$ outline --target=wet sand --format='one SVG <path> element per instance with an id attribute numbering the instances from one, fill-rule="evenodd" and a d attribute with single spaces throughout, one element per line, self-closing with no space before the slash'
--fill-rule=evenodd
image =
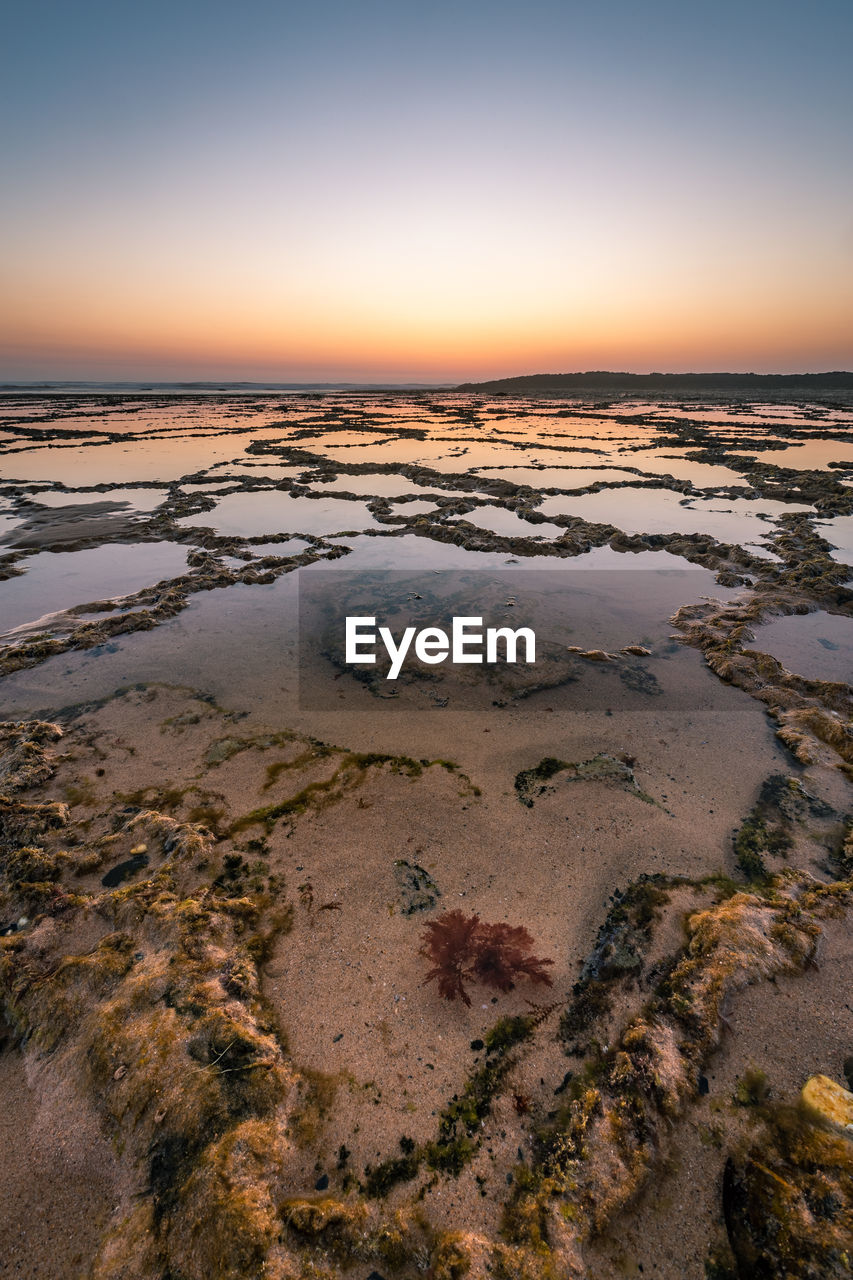
<path id="1" fill-rule="evenodd" d="M 63 1091 L 55 1071 L 39 1072 L 28 1082 L 26 1063 L 17 1052 L 0 1053 L 0 1095 L 3 1101 L 3 1159 L 0 1165 L 0 1233 L 3 1240 L 0 1275 L 14 1277 L 85 1276 L 106 1232 L 111 1228 L 120 1200 L 115 1153 L 102 1131 L 96 1115 L 78 1089 L 69 1086 Z"/>

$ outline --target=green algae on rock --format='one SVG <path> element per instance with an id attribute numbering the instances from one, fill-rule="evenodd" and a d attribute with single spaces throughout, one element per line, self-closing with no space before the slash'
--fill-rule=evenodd
<path id="1" fill-rule="evenodd" d="M 550 757 L 541 760 L 539 764 L 516 775 L 514 786 L 520 802 L 528 808 L 532 808 L 535 800 L 554 789 L 547 785 L 551 779 L 562 774 L 570 781 L 597 781 L 625 790 L 650 804 L 659 803 L 642 790 L 636 780 L 634 770 L 636 762 L 630 757 L 617 757 L 603 752 L 587 760 L 579 762 L 569 762 Z"/>

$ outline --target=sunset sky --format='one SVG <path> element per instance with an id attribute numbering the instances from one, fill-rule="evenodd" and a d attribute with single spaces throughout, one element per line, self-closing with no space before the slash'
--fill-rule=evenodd
<path id="1" fill-rule="evenodd" d="M 7 8 L 3 23 L 0 379 L 219 379 L 444 381 L 574 369 L 791 371 L 853 368 L 853 3 L 676 0 L 504 3 L 500 0 L 437 0 L 428 9 L 405 0 L 300 5 L 264 0 L 28 0 Z"/>

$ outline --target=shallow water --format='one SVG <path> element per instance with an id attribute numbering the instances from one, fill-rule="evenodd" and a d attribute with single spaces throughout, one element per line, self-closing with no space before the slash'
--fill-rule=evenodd
<path id="1" fill-rule="evenodd" d="M 700 488 L 714 485 L 738 487 L 748 487 L 748 481 L 731 467 L 718 464 L 691 460 L 674 451 L 642 450 L 626 452 L 625 461 L 649 474 L 667 474 L 678 480 L 686 480 Z"/>
<path id="2" fill-rule="evenodd" d="M 63 441 L 25 451 L 7 450 L 0 453 L 3 475 L 16 480 L 39 482 L 50 481 L 71 484 L 105 484 L 130 480 L 171 481 L 209 466 L 216 461 L 234 459 L 257 438 L 276 438 L 276 432 L 234 433 L 231 424 L 222 423 L 225 435 L 212 432 L 167 438 L 131 437 L 120 442 L 98 441 L 80 447 Z"/>
<path id="3" fill-rule="evenodd" d="M 299 554 L 312 544 L 304 538 L 287 538 L 277 542 L 267 542 L 257 543 L 253 542 L 247 545 L 247 549 L 255 557 L 271 556 L 290 556 Z"/>
<path id="4" fill-rule="evenodd" d="M 65 506 L 103 502 L 107 496 L 114 502 L 127 504 L 131 508 L 138 511 L 152 511 L 168 497 L 168 490 L 164 488 L 115 488 L 108 495 L 101 491 L 91 492 L 67 489 L 52 491 L 43 490 L 36 494 L 33 499 L 38 505 L 53 508 L 61 508 Z"/>
<path id="5" fill-rule="evenodd" d="M 778 659 L 784 666 L 798 674 L 807 673 L 810 678 L 848 683 L 853 682 L 853 618 L 818 611 L 807 615 L 796 615 L 775 619 L 756 628 L 754 646 Z"/>
<path id="6" fill-rule="evenodd" d="M 816 440 L 806 442 L 792 441 L 783 449 L 764 450 L 754 455 L 761 462 L 803 470 L 828 470 L 833 463 L 843 463 L 847 469 L 853 468 L 853 443 L 834 440 Z"/>
<path id="7" fill-rule="evenodd" d="M 524 519 L 515 512 L 495 504 L 485 504 L 457 518 L 504 536 L 540 539 L 548 539 L 560 537 L 565 531 L 562 527 L 547 522 L 541 523 L 533 523 Z"/>
<path id="8" fill-rule="evenodd" d="M 448 489 L 425 488 L 404 476 L 379 473 L 353 474 L 343 473 L 331 480 L 312 480 L 308 482 L 313 492 L 320 494 L 342 492 L 347 492 L 370 497 L 384 497 L 395 499 L 409 494 L 446 496 Z"/>
<path id="9" fill-rule="evenodd" d="M 0 583 L 0 633 L 6 633 L 56 611 L 82 604 L 126 595 L 183 573 L 186 568 L 186 549 L 171 543 L 156 543 L 107 545 L 85 550 L 55 553 L 44 551 L 28 557 L 21 563 L 26 570 L 23 576 Z"/>
<path id="10" fill-rule="evenodd" d="M 305 497 L 293 497 L 287 493 L 262 491 L 229 494 L 222 498 L 213 510 L 194 516 L 181 518 L 179 522 L 182 527 L 210 526 L 220 534 L 246 537 L 285 532 L 328 535 L 351 529 L 361 529 L 376 523 L 364 504 L 344 499 L 327 501 Z"/>
<path id="11" fill-rule="evenodd" d="M 511 467 L 484 467 L 475 469 L 481 474 L 537 488 L 577 489 L 593 484 L 606 482 L 617 483 L 636 481 L 639 477 L 629 470 L 604 466 L 596 468 L 586 466 L 570 467 L 541 464 L 537 466 Z M 629 465 L 641 467 L 632 461 Z"/>
<path id="12" fill-rule="evenodd" d="M 707 499 L 687 497 L 665 489 L 622 487 L 576 497 L 547 496 L 538 508 L 543 514 L 577 516 L 589 521 L 612 524 L 626 533 L 661 532 L 706 533 L 723 542 L 740 543 L 753 540 L 772 529 L 771 521 L 781 514 L 809 509 L 800 504 L 786 504 L 759 499 L 753 500 L 726 498 Z"/>
<path id="13" fill-rule="evenodd" d="M 833 557 L 840 562 L 853 565 L 853 516 L 840 516 L 830 520 L 820 520 L 816 522 L 816 530 L 834 546 Z"/>
<path id="14" fill-rule="evenodd" d="M 777 501 L 778 489 L 749 499 L 716 493 L 720 487 L 743 489 L 754 485 L 748 459 L 756 456 L 773 479 L 773 465 L 818 467 L 853 456 L 853 443 L 822 439 L 821 432 L 851 430 L 853 415 L 837 408 L 751 403 L 683 404 L 616 399 L 606 407 L 578 401 L 477 398 L 449 392 L 212 397 L 19 398 L 0 399 L 0 538 L 37 521 L 31 543 L 46 549 L 18 563 L 28 572 L 0 583 L 0 611 L 10 628 L 67 607 L 124 594 L 184 572 L 192 545 L 215 547 L 222 566 L 239 573 L 263 556 L 338 555 L 343 550 L 347 566 L 394 569 L 513 566 L 653 569 L 686 562 L 662 548 L 625 553 L 591 544 L 577 524 L 567 544 L 555 515 L 588 521 L 592 544 L 605 538 L 595 527 L 608 524 L 628 536 L 702 534 L 760 555 L 768 568 L 779 561 L 766 545 L 784 515 L 815 512 L 806 502 Z M 838 515 L 819 515 L 814 526 L 836 546 L 835 558 L 853 562 L 852 516 L 842 506 Z M 272 585 L 248 581 L 241 587 L 211 581 L 206 608 L 216 612 L 236 590 L 260 601 Z M 488 498 L 498 484 L 501 498 L 523 491 L 525 504 L 549 519 L 538 525 Z M 336 469 L 354 463 L 418 467 L 417 480 L 398 471 L 348 473 Z M 154 520 L 157 542 L 119 542 Z M 517 541 L 518 556 L 488 546 L 490 533 Z M 388 502 L 391 520 L 368 510 L 371 497 Z M 588 495 L 571 492 L 598 482 L 615 486 Z M 468 513 L 452 510 L 454 499 L 475 500 Z M 584 552 L 564 562 L 553 557 L 562 548 Z M 421 519 L 409 529 L 394 522 L 396 516 Z M 50 551 L 51 537 L 63 540 L 61 556 Z M 29 494 L 20 482 L 43 486 Z M 772 449 L 749 450 L 759 440 Z M 686 493 L 666 485 L 690 485 Z M 50 488 L 59 482 L 80 488 Z"/>

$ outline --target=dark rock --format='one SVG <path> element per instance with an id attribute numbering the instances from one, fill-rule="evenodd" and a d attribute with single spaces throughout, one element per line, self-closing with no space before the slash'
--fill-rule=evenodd
<path id="1" fill-rule="evenodd" d="M 434 880 L 425 869 L 404 859 L 397 859 L 394 864 L 394 877 L 398 887 L 402 914 L 407 916 L 433 908 L 441 894 Z"/>
<path id="2" fill-rule="evenodd" d="M 844 1060 L 843 1070 L 849 1090 L 853 1091 L 853 1054 Z"/>
<path id="3" fill-rule="evenodd" d="M 140 870 L 148 866 L 149 859 L 146 853 L 139 853 L 112 868 L 103 876 L 101 883 L 105 887 L 111 888 L 117 886 Z"/>

